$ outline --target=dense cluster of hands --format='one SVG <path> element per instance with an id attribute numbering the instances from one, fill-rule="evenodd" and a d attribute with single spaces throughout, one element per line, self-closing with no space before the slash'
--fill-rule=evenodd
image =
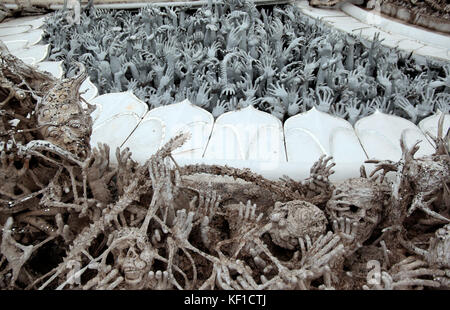
<path id="1" fill-rule="evenodd" d="M 211 1 L 203 7 L 195 10 L 189 7 L 161 8 L 150 5 L 135 12 L 120 10 L 85 9 L 81 14 L 80 23 L 68 23 L 66 16 L 68 11 L 59 11 L 49 17 L 46 23 L 46 39 L 52 46 L 50 60 L 63 60 L 70 76 L 72 61 L 80 61 L 86 64 L 92 81 L 98 86 L 101 93 L 120 92 L 130 90 L 152 108 L 181 101 L 187 98 L 193 103 L 210 111 L 216 117 L 223 113 L 251 105 L 269 113 L 282 120 L 315 107 L 319 110 L 347 119 L 352 123 L 376 110 L 405 117 L 415 123 L 439 109 L 446 114 L 450 108 L 450 65 L 430 61 L 421 63 L 410 56 L 383 46 L 377 34 L 371 42 L 329 29 L 322 23 L 305 16 L 294 6 L 256 8 L 253 2 L 245 0 L 228 1 Z"/>

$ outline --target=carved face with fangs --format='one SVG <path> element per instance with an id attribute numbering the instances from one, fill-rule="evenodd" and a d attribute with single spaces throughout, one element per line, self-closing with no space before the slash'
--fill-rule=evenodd
<path id="1" fill-rule="evenodd" d="M 85 110 L 80 102 L 79 88 L 86 78 L 87 74 L 84 66 L 80 64 L 81 72 L 74 77 L 62 80 L 55 85 L 43 98 L 36 106 L 36 110 L 38 125 L 42 127 L 41 132 L 44 139 L 78 156 L 83 159 L 87 157 L 89 148 L 90 137 L 92 132 L 92 120 L 89 114 L 91 107 Z"/>
<path id="2" fill-rule="evenodd" d="M 146 236 L 138 228 L 125 228 L 118 232 L 118 237 L 114 242 L 114 246 L 112 250 L 117 265 L 124 276 L 125 283 L 126 283 L 133 288 L 137 288 L 141 284 L 145 284 L 144 276 L 147 275 L 153 263 L 154 257 L 152 253 L 151 246 Z"/>

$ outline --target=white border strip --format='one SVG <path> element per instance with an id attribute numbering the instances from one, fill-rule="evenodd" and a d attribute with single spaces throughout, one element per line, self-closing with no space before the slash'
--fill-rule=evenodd
<path id="1" fill-rule="evenodd" d="M 412 39 L 443 48 L 450 49 L 450 36 L 443 35 L 433 32 L 421 29 L 418 27 L 411 26 L 386 18 L 381 15 L 366 11 L 350 3 L 345 3 L 340 6 L 341 10 L 350 16 L 364 23 L 388 32 L 405 36 Z"/>
<path id="2" fill-rule="evenodd" d="M 189 6 L 196 7 L 208 4 L 209 1 L 205 0 L 196 1 L 164 2 L 146 2 L 124 3 L 104 3 L 94 4 L 95 8 L 106 9 L 136 9 L 151 5 L 159 7 Z M 285 4 L 293 2 L 293 0 L 255 0 L 255 5 L 272 5 Z M 51 4 L 47 6 L 47 7 L 53 10 L 63 9 L 63 4 Z M 16 9 L 19 7 L 15 4 L 4 4 L 9 9 Z M 84 3 L 83 7 L 86 6 Z"/>

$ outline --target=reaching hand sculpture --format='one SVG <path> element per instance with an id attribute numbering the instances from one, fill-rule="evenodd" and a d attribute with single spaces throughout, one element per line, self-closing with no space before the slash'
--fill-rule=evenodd
<path id="1" fill-rule="evenodd" d="M 63 59 L 67 68 L 72 59 L 86 62 L 92 81 L 100 86 L 100 92 L 123 91 L 133 85 L 140 98 L 153 107 L 184 99 L 180 97 L 188 88 L 190 97 L 196 104 L 216 113 L 225 110 L 217 105 L 234 98 L 241 108 L 250 105 L 275 113 L 279 117 L 283 118 L 286 113 L 293 115 L 313 106 L 308 100 L 300 100 L 309 89 L 321 92 L 320 87 L 326 86 L 339 93 L 349 90 L 357 97 L 358 110 L 370 112 L 370 103 L 384 96 L 388 102 L 393 95 L 405 96 L 426 78 L 429 82 L 428 88 L 436 90 L 432 95 L 428 90 L 409 102 L 418 109 L 416 121 L 431 114 L 436 97 L 449 91 L 448 80 L 449 72 L 447 64 L 441 72 L 429 68 L 421 79 L 408 78 L 424 68 L 412 60 L 382 46 L 378 34 L 369 45 L 363 40 L 348 35 L 326 30 L 320 22 L 309 23 L 295 6 L 286 6 L 271 13 L 258 9 L 248 1 L 211 2 L 193 13 L 186 8 L 174 9 L 148 6 L 135 13 L 92 9 L 81 13 L 81 26 L 68 25 L 62 13 L 58 12 L 47 19 L 46 38 L 52 45 L 51 59 Z M 354 122 L 368 113 L 359 113 L 354 109 L 346 113 L 341 107 L 321 101 L 320 109 L 343 116 Z M 411 110 L 404 105 L 390 112 L 404 114 L 404 108 Z M 282 89 L 292 92 L 289 96 L 277 92 Z M 152 89 L 158 90 L 157 95 L 144 92 Z M 440 103 L 442 110 L 448 110 L 448 104 Z M 130 84 L 130 74 L 138 85 Z M 60 33 L 61 26 L 71 31 Z M 293 90 L 300 92 L 297 96 L 293 95 Z M 323 4 L 338 3 L 319 1 Z M 245 76 L 245 85 L 240 79 Z"/>
<path id="2" fill-rule="evenodd" d="M 65 103 L 78 99 L 77 85 L 84 72 L 66 81 L 67 89 L 58 81 L 29 67 L 5 53 L 3 57 L 8 64 L 1 76 L 2 99 L 0 159 L 0 222 L 2 229 L 0 252 L 0 285 L 1 289 L 237 289 L 361 289 L 448 288 L 449 209 L 448 204 L 449 173 L 448 136 L 443 135 L 443 116 L 439 122 L 439 131 L 435 139 L 436 154 L 415 159 L 418 147 L 408 148 L 402 138 L 403 157 L 399 162 L 367 161 L 378 164 L 369 179 L 363 168 L 360 176 L 335 185 L 329 179 L 333 172 L 332 158 L 323 156 L 311 167 L 310 176 L 304 180 L 283 179 L 271 181 L 246 169 L 204 165 L 177 165 L 171 153 L 186 142 L 188 135 L 180 134 L 170 140 L 142 165 L 134 162 L 128 149 L 116 150 L 117 165 L 111 164 L 109 147 L 105 145 L 79 152 L 69 144 L 54 145 L 50 140 L 35 140 L 41 135 L 36 131 L 39 113 L 54 101 L 46 99 L 33 115 L 35 105 L 26 105 L 41 94 L 65 93 Z M 276 84 L 270 88 L 273 95 L 289 98 L 295 90 Z M 321 87 L 320 100 L 331 101 L 332 91 Z M 48 261 L 49 271 L 35 268 L 35 259 Z M 23 129 L 12 128 L 8 119 L 18 116 Z M 389 171 L 396 173 L 392 182 L 383 176 Z M 233 107 L 239 104 L 234 98 L 226 103 Z M 380 266 L 367 275 L 365 262 L 370 268 Z M 57 261 L 48 260 L 50 251 Z M 32 115 L 30 119 L 23 117 L 23 113 Z M 25 92 L 28 86 L 35 94 Z M 161 93 L 162 100 L 169 100 Z"/>

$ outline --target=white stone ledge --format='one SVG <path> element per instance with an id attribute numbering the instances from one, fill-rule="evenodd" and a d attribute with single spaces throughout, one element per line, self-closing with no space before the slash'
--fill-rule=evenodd
<path id="1" fill-rule="evenodd" d="M 416 125 L 408 120 L 397 116 L 386 114 L 376 111 L 375 113 L 356 122 L 355 127 L 356 133 L 369 159 L 387 160 L 397 161 L 401 159 L 402 153 L 400 142 L 402 135 L 405 137 L 407 147 L 411 148 L 417 141 L 421 141 L 419 145 L 420 149 L 416 154 L 417 157 L 433 154 L 435 150 L 423 133 Z"/>
<path id="2" fill-rule="evenodd" d="M 413 36 L 415 40 L 428 44 L 432 46 L 441 47 L 448 49 L 450 48 L 450 37 L 448 36 L 425 30 L 418 27 L 412 26 L 389 19 L 384 17 L 379 14 L 375 14 L 360 8 L 350 3 L 345 3 L 340 6 L 342 11 L 362 22 L 392 34 L 399 34 L 403 36 L 409 37 Z"/>
<path id="3" fill-rule="evenodd" d="M 60 79 L 63 77 L 64 72 L 62 65 L 63 61 L 57 61 L 59 62 L 53 61 L 43 61 L 36 64 L 35 65 L 39 70 L 44 71 L 53 75 L 55 78 Z"/>
<path id="4" fill-rule="evenodd" d="M 44 32 L 42 29 L 36 29 L 27 32 L 23 32 L 19 34 L 11 35 L 7 35 L 1 36 L 0 34 L 0 40 L 2 40 L 6 45 L 8 42 L 15 41 L 27 41 L 27 46 L 29 47 L 38 44 L 42 39 Z"/>
<path id="5" fill-rule="evenodd" d="M 127 112 L 125 113 L 117 114 L 108 119 L 94 127 L 92 133 L 90 141 L 91 148 L 97 147 L 99 143 L 105 143 L 109 145 L 110 149 L 110 159 L 112 163 L 117 163 L 115 154 L 117 147 L 121 148 L 123 144 L 134 130 L 136 129 L 142 119 L 139 116 L 132 112 Z"/>
<path id="6" fill-rule="evenodd" d="M 11 51 L 11 54 L 29 64 L 34 65 L 45 60 L 47 58 L 50 51 L 50 44 L 45 44 L 47 45 L 34 45 L 28 48 Z"/>
<path id="7" fill-rule="evenodd" d="M 15 18 L 8 18 L 5 20 L 0 24 L 0 28 L 5 27 L 14 27 L 28 25 L 26 26 L 31 26 L 32 29 L 36 29 L 41 28 L 44 24 L 45 18 L 46 18 L 48 14 L 44 15 L 34 16 L 30 16 Z M 1 33 L 1 28 L 0 31 Z"/>
<path id="8" fill-rule="evenodd" d="M 360 168 L 366 158 L 370 158 L 398 160 L 401 154 L 399 143 L 400 135 L 406 132 L 408 147 L 418 139 L 422 141 L 418 156 L 431 154 L 434 150 L 433 142 L 427 135 L 435 135 L 440 114 L 433 115 L 423 120 L 418 127 L 405 119 L 389 115 L 382 115 L 378 112 L 357 122 L 354 128 L 345 121 L 325 113 L 308 113 L 290 118 L 283 124 L 269 114 L 250 108 L 225 114 L 214 121 L 207 111 L 186 102 L 148 111 L 147 105 L 141 101 L 130 92 L 106 94 L 96 98 L 98 91 L 88 79 L 81 88 L 89 91 L 82 97 L 99 107 L 93 113 L 94 126 L 91 138 L 91 147 L 96 146 L 98 142 L 108 143 L 111 149 L 110 160 L 115 162 L 115 149 L 129 147 L 134 154 L 133 158 L 143 163 L 160 147 L 178 131 L 187 129 L 193 124 L 202 123 L 194 137 L 193 146 L 178 150 L 176 158 L 178 164 L 182 166 L 189 164 L 225 165 L 237 168 L 247 168 L 269 179 L 276 180 L 285 175 L 297 180 L 307 178 L 314 161 L 324 154 L 335 156 L 334 174 L 330 178 L 333 182 L 359 176 Z M 40 40 L 43 30 L 34 28 L 38 25 L 37 21 L 32 29 L 22 33 L 9 34 L 0 38 L 22 55 L 25 61 L 49 72 L 58 77 L 62 76 L 61 62 L 42 62 L 40 55 L 49 47 L 39 46 L 31 47 Z M 380 31 L 376 28 L 362 23 L 332 10 L 308 9 L 308 16 L 321 19 L 331 25 L 335 25 L 351 33 L 359 32 L 366 37 Z M 448 51 L 442 48 L 425 45 L 397 34 L 393 35 L 381 31 L 383 38 L 389 38 L 389 44 L 411 49 L 417 54 L 440 53 L 448 59 Z M 214 156 L 206 156 L 213 132 L 222 126 L 231 128 L 235 136 L 241 138 L 228 141 L 222 146 L 230 155 L 216 153 Z M 175 107 L 184 107 L 188 117 L 198 122 L 188 121 L 174 127 L 182 113 L 175 117 L 168 116 L 167 112 L 173 111 Z M 265 144 L 268 140 L 260 129 L 270 127 L 276 134 L 275 145 L 269 144 L 264 150 L 257 146 Z M 308 132 L 309 144 L 302 143 L 289 133 L 295 131 Z M 445 114 L 444 134 L 450 126 L 450 116 Z M 236 141 L 240 141 L 237 150 L 228 150 Z M 307 2 L 303 1 L 298 6 L 303 9 L 307 8 Z M 271 154 L 274 150 L 280 160 L 274 160 Z M 28 42 L 27 48 L 23 48 L 23 42 L 15 42 L 21 40 Z M 369 171 L 373 169 L 373 165 L 363 164 Z M 246 135 L 245 130 L 250 124 L 251 130 Z M 34 50 L 36 55 L 29 53 Z"/>
<path id="9" fill-rule="evenodd" d="M 296 1 L 295 5 L 306 15 L 310 17 L 321 21 L 331 27 L 350 34 L 359 35 L 364 39 L 372 41 L 375 33 L 379 33 L 379 38 L 385 46 L 392 48 L 398 47 L 401 52 L 408 53 L 412 52 L 414 57 L 421 59 L 425 57 L 430 57 L 442 61 L 450 62 L 450 37 L 413 26 L 406 25 L 370 12 L 368 12 L 349 3 L 345 3 L 341 5 L 341 10 L 337 9 L 330 9 L 314 8 L 308 5 L 308 1 Z"/>
<path id="10" fill-rule="evenodd" d="M 150 4 L 150 2 L 153 6 L 162 7 L 167 7 L 188 6 L 197 7 L 202 6 L 208 4 L 208 0 L 192 1 L 149 1 L 145 2 L 121 0 L 117 1 L 113 1 L 98 1 L 95 5 L 95 7 L 103 9 L 135 9 L 144 7 Z M 284 4 L 292 2 L 292 0 L 254 0 L 256 5 L 267 5 Z M 62 1 L 53 1 L 47 4 L 49 8 L 54 10 L 61 9 L 63 6 Z M 13 4 L 8 4 L 7 7 L 11 7 L 16 6 Z"/>
<path id="11" fill-rule="evenodd" d="M 214 123 L 214 119 L 211 113 L 189 102 L 189 99 L 182 102 L 156 108 L 151 110 L 146 113 L 138 127 L 123 145 L 133 150 L 138 148 L 142 154 L 136 154 L 133 158 L 137 158 L 146 160 L 150 156 L 155 153 L 158 148 L 166 143 L 180 132 L 189 133 L 192 137 L 184 145 L 172 153 L 175 159 L 184 158 L 201 158 L 204 153 L 210 137 Z M 153 145 L 157 145 L 156 151 Z"/>
<path id="12" fill-rule="evenodd" d="M 7 36 L 11 36 L 26 32 L 32 29 L 32 26 L 30 25 L 23 25 L 9 26 L 5 26 L 2 24 L 0 24 L 0 37 Z"/>
<path id="13" fill-rule="evenodd" d="M 434 146 L 424 133 L 436 135 L 438 114 L 422 121 L 420 128 L 406 119 L 377 112 L 358 121 L 355 126 L 356 130 L 345 120 L 314 109 L 290 118 L 283 124 L 269 114 L 250 108 L 228 113 L 213 123 L 208 112 L 185 101 L 155 109 L 142 116 L 141 103 L 129 92 L 103 95 L 94 100 L 102 108 L 92 116 L 96 119 L 92 143 L 93 147 L 98 142 L 112 143 L 111 149 L 129 147 L 133 154 L 132 158 L 142 164 L 166 142 L 180 131 L 190 132 L 192 136 L 186 147 L 176 150 L 173 154 L 177 162 L 192 164 L 227 165 L 237 168 L 247 168 L 270 179 L 277 179 L 285 174 L 295 179 L 307 177 L 311 166 L 323 155 L 332 156 L 335 163 L 334 174 L 331 179 L 336 181 L 359 176 L 361 165 L 365 166 L 370 173 L 374 165 L 364 164 L 367 159 L 391 160 L 396 161 L 401 158 L 400 138 L 404 133 L 409 148 L 418 140 L 422 140 L 417 156 L 434 154 Z M 101 115 L 105 106 L 110 107 L 107 118 Z M 190 116 L 186 121 L 179 119 L 180 115 Z M 446 115 L 445 130 L 450 126 Z M 196 131 L 195 123 L 202 125 Z M 99 124 L 98 118 L 106 119 Z M 273 131 L 267 132 L 268 126 Z M 178 109 L 180 113 L 172 113 Z M 123 109 L 127 106 L 132 109 Z"/>
<path id="14" fill-rule="evenodd" d="M 214 159 L 243 160 L 255 161 L 264 160 L 275 162 L 286 162 L 286 155 L 284 139 L 283 126 L 280 120 L 268 113 L 257 110 L 252 105 L 245 108 L 225 113 L 218 117 L 215 121 L 213 131 L 204 155 L 205 158 Z"/>
<path id="15" fill-rule="evenodd" d="M 18 50 L 24 49 L 27 47 L 28 43 L 28 41 L 26 40 L 18 40 L 14 41 L 9 41 L 3 42 L 6 46 L 10 52 L 12 52 Z"/>
<path id="16" fill-rule="evenodd" d="M 435 147 L 435 143 L 433 139 L 434 137 L 435 139 L 438 135 L 438 128 L 440 117 L 442 116 L 442 112 L 438 110 L 435 114 L 428 117 L 422 120 L 418 125 L 418 126 L 426 136 L 426 137 L 430 143 Z M 450 128 L 450 114 L 444 115 L 442 130 L 442 135 L 445 136 L 445 135 Z"/>
<path id="17" fill-rule="evenodd" d="M 292 163 L 288 162 L 256 161 L 216 159 L 209 159 L 205 158 L 197 159 L 191 159 L 183 158 L 177 160 L 177 164 L 181 166 L 197 164 L 214 165 L 219 165 L 242 169 L 247 168 L 253 172 L 261 175 L 270 180 L 277 180 L 285 175 L 289 176 L 295 180 L 299 180 L 304 179 L 310 176 L 311 163 L 305 162 L 298 162 Z M 336 172 L 330 176 L 330 181 L 339 181 L 360 176 L 359 172 L 360 166 L 356 167 L 348 164 L 341 164 L 336 166 L 332 169 Z"/>

